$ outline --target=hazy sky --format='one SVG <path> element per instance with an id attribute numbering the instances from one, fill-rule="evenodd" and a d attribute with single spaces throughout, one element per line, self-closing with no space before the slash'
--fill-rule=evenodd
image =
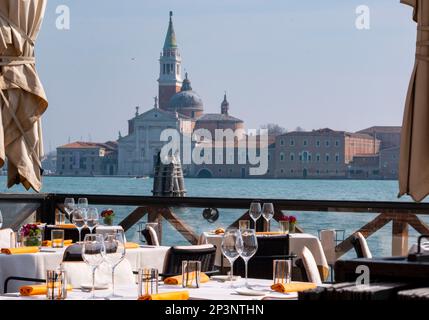
<path id="1" fill-rule="evenodd" d="M 153 97 L 157 95 L 158 61 L 168 24 L 168 12 L 173 9 L 175 29 L 184 67 L 188 71 L 193 87 L 203 98 L 206 112 L 219 112 L 224 90 L 228 92 L 231 114 L 244 120 L 247 128 L 257 128 L 264 123 L 275 122 L 291 130 L 298 126 L 308 129 L 324 127 L 352 131 L 375 125 L 400 125 L 406 92 L 414 60 L 416 26 L 411 19 L 411 9 L 395 0 L 312 0 L 308 1 L 270 0 L 167 0 L 160 1 L 137 0 L 49 0 L 45 21 L 37 45 L 37 66 L 51 104 L 44 118 L 45 147 L 47 151 L 67 142 L 69 137 L 74 140 L 104 141 L 117 138 L 119 130 L 124 134 L 137 105 L 144 111 L 153 106 Z M 55 22 L 57 5 L 67 4 L 71 10 L 71 29 L 67 31 L 56 30 Z M 355 29 L 356 7 L 363 4 L 371 8 L 371 29 L 362 31 Z"/>

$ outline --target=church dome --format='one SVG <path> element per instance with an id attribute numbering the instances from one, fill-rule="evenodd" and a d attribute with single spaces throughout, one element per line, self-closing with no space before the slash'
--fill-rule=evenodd
<path id="1" fill-rule="evenodd" d="M 187 74 L 185 78 L 182 85 L 181 91 L 172 96 L 170 100 L 167 108 L 171 111 L 176 111 L 183 114 L 187 114 L 192 111 L 197 112 L 202 112 L 204 108 L 203 107 L 203 102 L 200 96 L 196 92 L 192 90 L 191 84 Z"/>

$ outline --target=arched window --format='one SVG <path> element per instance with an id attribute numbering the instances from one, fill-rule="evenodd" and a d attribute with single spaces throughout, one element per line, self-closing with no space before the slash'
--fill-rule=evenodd
<path id="1" fill-rule="evenodd" d="M 330 158 L 330 155 L 327 153 L 325 156 L 325 161 L 328 162 L 329 162 Z"/>
<path id="2" fill-rule="evenodd" d="M 294 161 L 295 157 L 294 153 L 291 153 L 290 156 L 290 160 L 293 161 Z"/>
<path id="3" fill-rule="evenodd" d="M 302 155 L 303 161 L 303 162 L 307 162 L 308 160 L 309 155 L 307 151 L 304 151 Z"/>
<path id="4" fill-rule="evenodd" d="M 335 160 L 338 164 L 340 161 L 340 157 L 338 153 L 335 155 Z"/>
<path id="5" fill-rule="evenodd" d="M 320 162 L 320 154 L 316 154 L 316 162 Z"/>
<path id="6" fill-rule="evenodd" d="M 284 153 L 282 153 L 284 152 L 280 153 L 280 161 L 284 161 Z"/>

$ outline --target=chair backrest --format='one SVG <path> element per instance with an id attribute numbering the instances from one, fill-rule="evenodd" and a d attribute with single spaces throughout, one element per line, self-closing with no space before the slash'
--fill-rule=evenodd
<path id="1" fill-rule="evenodd" d="M 321 230 L 320 233 L 320 239 L 323 250 L 325 254 L 325 256 L 329 265 L 333 265 L 337 259 L 335 250 L 336 244 L 336 231 L 332 229 L 330 230 Z"/>
<path id="2" fill-rule="evenodd" d="M 322 282 L 318 268 L 317 264 L 313 255 L 309 249 L 308 249 L 305 245 L 302 251 L 302 259 L 303 265 L 305 269 L 307 280 L 316 284 L 322 284 Z"/>
<path id="3" fill-rule="evenodd" d="M 272 236 L 258 236 L 258 249 L 255 255 L 248 261 L 248 275 L 249 277 L 265 279 L 272 279 L 273 275 L 273 261 L 279 259 L 286 259 L 289 254 L 289 235 L 274 235 Z M 243 276 L 245 275 L 245 268 L 243 260 L 241 258 L 236 260 L 234 267 L 234 273 Z"/>
<path id="4" fill-rule="evenodd" d="M 372 255 L 365 238 L 360 232 L 356 232 L 353 236 L 352 240 L 351 241 L 356 252 L 358 258 L 367 258 L 371 259 Z"/>
<path id="5" fill-rule="evenodd" d="M 145 239 L 148 245 L 158 246 L 160 245 L 157 233 L 154 228 L 150 226 L 146 226 L 146 228 L 141 231 L 141 232 Z"/>
<path id="6" fill-rule="evenodd" d="M 75 244 L 68 246 L 65 250 L 63 256 L 63 262 L 83 262 L 82 253 L 82 245 L 80 244 Z"/>
<path id="7" fill-rule="evenodd" d="M 205 245 L 181 246 L 177 246 L 171 247 L 167 253 L 164 264 L 163 272 L 164 276 L 179 275 L 182 271 L 182 261 L 192 260 L 193 261 L 201 261 L 201 271 L 204 272 L 214 271 L 214 266 L 216 251 L 216 247 L 210 244 Z"/>
<path id="8" fill-rule="evenodd" d="M 92 273 L 90 267 L 84 262 L 72 262 L 63 262 L 62 266 L 66 273 L 67 280 L 74 288 L 78 288 L 82 285 L 88 285 L 92 284 Z M 115 269 L 115 285 L 130 286 L 135 285 L 135 277 L 134 277 L 131 265 L 127 259 L 124 259 Z M 95 276 L 95 281 L 96 285 L 102 285 L 111 284 L 112 274 L 111 267 L 105 263 L 104 263 L 96 269 Z"/>
<path id="9" fill-rule="evenodd" d="M 97 226 L 95 230 L 96 234 L 102 234 L 104 237 L 109 234 L 114 234 L 118 232 L 119 231 L 124 231 L 123 227 L 121 226 Z"/>
<path id="10" fill-rule="evenodd" d="M 1 229 L 0 232 L 0 248 L 11 248 L 13 244 L 10 242 L 12 242 L 12 238 L 13 230 L 11 229 Z"/>

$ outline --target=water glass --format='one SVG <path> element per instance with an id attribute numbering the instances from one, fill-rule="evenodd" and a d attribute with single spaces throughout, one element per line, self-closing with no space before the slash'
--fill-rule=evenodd
<path id="1" fill-rule="evenodd" d="M 221 248 L 223 255 L 227 258 L 229 262 L 231 267 L 230 274 L 229 279 L 230 277 L 231 286 L 229 287 L 233 287 L 233 265 L 235 261 L 239 256 L 239 254 L 237 250 L 237 243 L 238 239 L 240 236 L 240 232 L 236 229 L 227 229 L 224 234 L 223 237 L 222 241 Z"/>
<path id="2" fill-rule="evenodd" d="M 46 285 L 47 291 L 46 296 L 48 300 L 63 300 L 67 298 L 67 282 L 66 271 L 59 269 L 55 270 L 47 270 L 46 277 Z"/>
<path id="3" fill-rule="evenodd" d="M 64 246 L 64 230 L 51 230 L 51 236 L 52 248 L 63 248 Z"/>
<path id="4" fill-rule="evenodd" d="M 55 225 L 61 225 L 65 223 L 65 214 L 59 210 L 58 209 L 55 213 Z"/>
<path id="5" fill-rule="evenodd" d="M 258 248 L 258 244 L 255 230 L 251 229 L 246 229 L 241 231 L 241 236 L 237 240 L 237 245 L 236 243 L 237 251 L 244 261 L 245 265 L 245 287 L 251 288 L 248 282 L 248 262 L 256 253 Z"/>
<path id="6" fill-rule="evenodd" d="M 266 231 L 270 231 L 270 221 L 274 214 L 274 207 L 272 203 L 264 203 L 262 207 L 262 214 L 267 223 L 267 226 Z"/>
<path id="7" fill-rule="evenodd" d="M 106 251 L 104 258 L 105 262 L 111 267 L 112 271 L 112 292 L 110 296 L 111 298 L 116 297 L 122 297 L 115 294 L 115 287 L 114 278 L 115 269 L 119 264 L 125 257 L 126 252 L 125 243 L 126 243 L 124 231 L 122 230 L 117 230 L 112 234 L 107 234 L 104 236 L 104 240 Z"/>
<path id="8" fill-rule="evenodd" d="M 279 221 L 280 231 L 283 234 L 288 234 L 289 232 L 289 221 L 281 220 Z"/>
<path id="9" fill-rule="evenodd" d="M 74 198 L 65 198 L 64 205 L 64 209 L 68 216 L 68 217 L 70 220 L 71 221 L 70 217 L 72 213 L 75 208 L 76 207 Z"/>
<path id="10" fill-rule="evenodd" d="M 250 221 L 248 220 L 239 220 L 239 230 L 250 229 Z"/>
<path id="11" fill-rule="evenodd" d="M 104 242 L 103 236 L 99 234 L 86 234 L 82 246 L 82 257 L 84 261 L 88 264 L 91 269 L 92 273 L 92 298 L 95 299 L 95 271 L 104 261 L 106 253 L 106 248 Z"/>
<path id="12" fill-rule="evenodd" d="M 182 287 L 185 288 L 199 288 L 200 286 L 201 266 L 201 262 L 199 261 L 182 261 Z"/>
<path id="13" fill-rule="evenodd" d="M 100 216 L 99 217 L 98 209 L 94 207 L 90 207 L 92 208 L 88 208 L 86 216 L 86 225 L 90 231 L 90 233 L 92 233 L 94 228 L 99 224 L 99 220 Z"/>
<path id="14" fill-rule="evenodd" d="M 291 280 L 292 260 L 274 260 L 273 263 L 273 280 L 274 284 L 279 284 L 277 283 L 286 284 L 291 282 Z"/>
<path id="15" fill-rule="evenodd" d="M 138 274 L 138 297 L 142 296 L 156 294 L 158 293 L 158 277 L 159 279 L 158 269 L 150 268 L 142 268 L 144 269 L 139 269 Z"/>
<path id="16" fill-rule="evenodd" d="M 78 230 L 79 234 L 79 242 L 81 242 L 81 230 L 85 227 L 86 215 L 86 211 L 83 210 L 79 208 L 75 208 L 72 212 L 72 221 L 75 226 Z"/>

